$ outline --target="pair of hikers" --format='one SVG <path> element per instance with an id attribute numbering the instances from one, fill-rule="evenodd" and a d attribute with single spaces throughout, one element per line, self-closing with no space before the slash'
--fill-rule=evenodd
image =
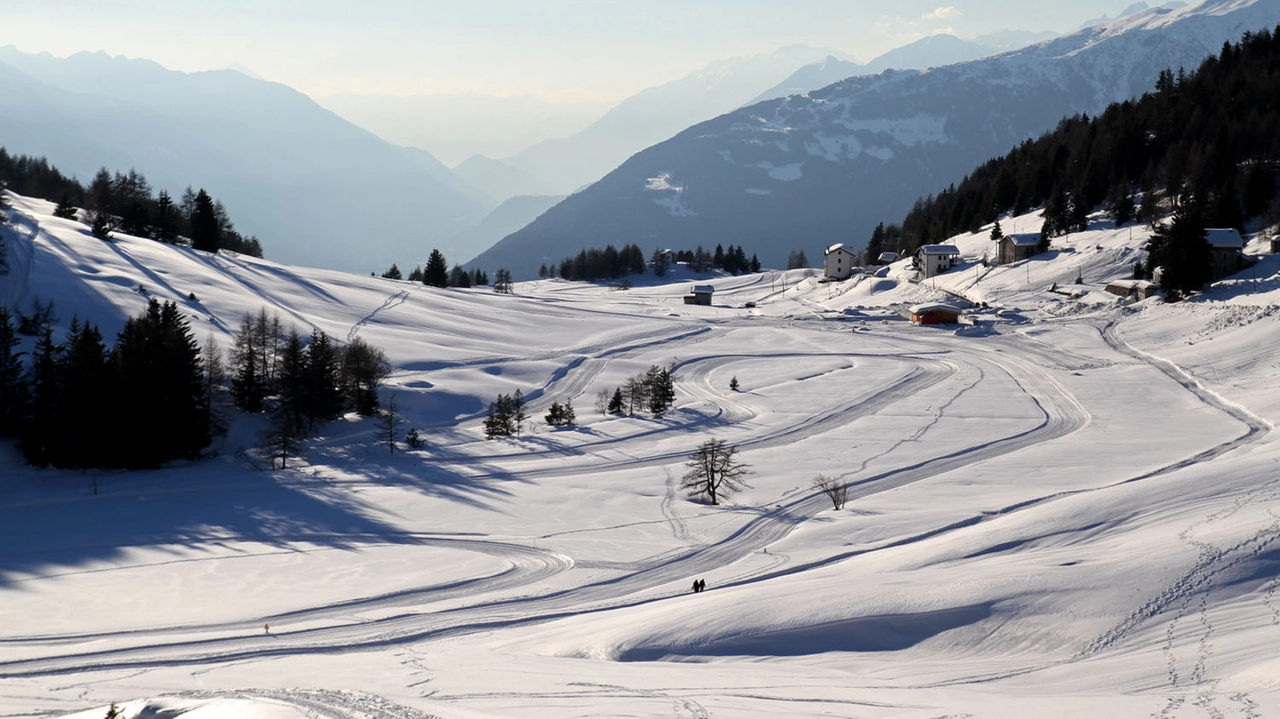
<path id="1" fill-rule="evenodd" d="M 696 579 L 693 584 L 693 592 L 698 593 L 704 591 L 706 586 L 706 583 L 704 579 Z"/>

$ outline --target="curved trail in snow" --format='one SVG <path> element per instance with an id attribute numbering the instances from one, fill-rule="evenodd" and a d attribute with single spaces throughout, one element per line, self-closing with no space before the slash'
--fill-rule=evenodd
<path id="1" fill-rule="evenodd" d="M 683 579 L 729 564 L 787 535 L 808 518 L 825 509 L 828 500 L 822 494 L 804 493 L 753 515 L 729 535 L 711 543 L 637 562 L 619 575 L 577 587 L 547 591 L 529 596 L 493 599 L 433 613 L 404 608 L 405 597 L 358 600 L 364 607 L 403 606 L 402 613 L 354 624 L 314 627 L 267 637 L 257 635 L 162 641 L 139 635 L 125 637 L 131 646 L 56 655 L 0 664 L 0 677 L 70 673 L 107 667 L 115 669 L 218 663 L 253 658 L 368 650 L 484 631 L 496 628 L 539 623 L 573 615 L 659 601 L 684 593 Z M 860 479 L 853 493 L 859 497 L 898 487 L 1012 452 L 1074 431 L 1087 418 L 1055 383 L 1045 381 L 1042 373 L 1024 366 L 1014 378 L 1042 410 L 1044 419 L 1032 428 L 964 450 Z M 814 436 L 853 419 L 842 415 L 871 415 L 900 399 L 953 376 L 957 365 L 932 359 L 911 358 L 921 365 L 899 382 L 862 401 L 834 408 L 807 421 L 746 441 L 760 447 L 793 442 L 799 437 Z M 775 565 L 733 579 L 734 583 L 749 582 L 805 569 Z M 633 466 L 639 463 L 667 464 L 673 459 L 665 456 L 609 462 L 610 466 Z M 335 606 L 301 611 L 298 616 L 326 617 L 340 610 Z M 951 399 L 981 381 L 981 375 L 959 384 Z M 196 635 L 208 628 L 186 626 L 182 631 Z M 679 518 L 667 515 L 677 533 L 681 532 Z M 1000 370 L 993 361 L 986 371 Z"/>

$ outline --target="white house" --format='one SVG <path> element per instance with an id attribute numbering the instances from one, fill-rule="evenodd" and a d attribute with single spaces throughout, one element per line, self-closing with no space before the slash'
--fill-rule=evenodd
<path id="1" fill-rule="evenodd" d="M 842 244 L 838 243 L 825 249 L 824 270 L 826 280 L 843 280 L 850 277 L 855 265 L 856 255 Z"/>
<path id="2" fill-rule="evenodd" d="M 959 250 L 955 245 L 941 244 L 922 245 L 917 252 L 917 259 L 922 277 L 929 278 L 953 268 L 958 264 L 961 255 Z"/>

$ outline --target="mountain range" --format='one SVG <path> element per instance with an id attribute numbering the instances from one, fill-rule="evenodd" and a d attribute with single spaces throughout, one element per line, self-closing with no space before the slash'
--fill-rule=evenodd
<path id="1" fill-rule="evenodd" d="M 117 171 L 138 168 L 154 186 L 178 197 L 185 186 L 204 188 L 223 201 L 241 233 L 260 236 L 270 256 L 283 261 L 355 271 L 383 269 L 393 261 L 412 261 L 481 219 L 492 204 L 424 150 L 394 146 L 317 105 L 308 97 L 284 85 L 258 80 L 233 70 L 187 73 L 168 70 L 154 62 L 85 52 L 63 59 L 0 47 L 0 143 L 11 152 L 46 157 L 63 171 L 86 181 L 102 166 Z M 339 216 L 330 209 L 340 205 L 348 209 Z M 454 246 L 448 250 L 460 255 L 471 252 Z"/>
<path id="2" fill-rule="evenodd" d="M 1280 4 L 1255 0 L 1213 0 L 1181 9 L 1155 8 L 1016 51 L 925 71 L 893 71 L 847 79 L 807 94 L 766 101 L 703 122 L 635 155 L 598 182 L 567 199 L 475 259 L 482 267 L 499 257 L 519 277 L 530 277 L 543 262 L 555 262 L 587 245 L 638 243 L 644 248 L 740 245 L 770 266 L 782 266 L 790 252 L 804 249 L 812 259 L 833 242 L 863 244 L 877 223 L 899 221 L 917 198 L 941 191 L 983 161 L 1053 127 L 1063 116 L 1098 112 L 1110 103 L 1134 97 L 1153 87 L 1160 69 L 1197 66 L 1201 60 L 1247 31 L 1275 26 L 1280 19 Z"/>

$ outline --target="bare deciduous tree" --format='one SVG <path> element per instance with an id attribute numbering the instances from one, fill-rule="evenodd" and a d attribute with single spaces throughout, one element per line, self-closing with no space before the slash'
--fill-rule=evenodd
<path id="1" fill-rule="evenodd" d="M 728 446 L 724 440 L 710 439 L 701 444 L 685 465 L 690 468 L 683 477 L 681 487 L 688 490 L 691 497 L 704 495 L 708 497 L 712 505 L 717 505 L 719 498 L 748 486 L 742 478 L 750 472 L 749 465 L 736 460 L 737 446 Z"/>
<path id="2" fill-rule="evenodd" d="M 396 436 L 398 428 L 403 422 L 398 413 L 398 405 L 394 391 L 390 396 L 386 408 L 379 411 L 377 422 L 379 443 L 385 443 L 392 454 L 396 451 Z"/>
<path id="3" fill-rule="evenodd" d="M 842 481 L 819 473 L 813 480 L 812 484 L 813 488 L 821 491 L 832 501 L 834 509 L 838 510 L 842 509 L 847 500 L 848 494 L 848 484 Z"/>

